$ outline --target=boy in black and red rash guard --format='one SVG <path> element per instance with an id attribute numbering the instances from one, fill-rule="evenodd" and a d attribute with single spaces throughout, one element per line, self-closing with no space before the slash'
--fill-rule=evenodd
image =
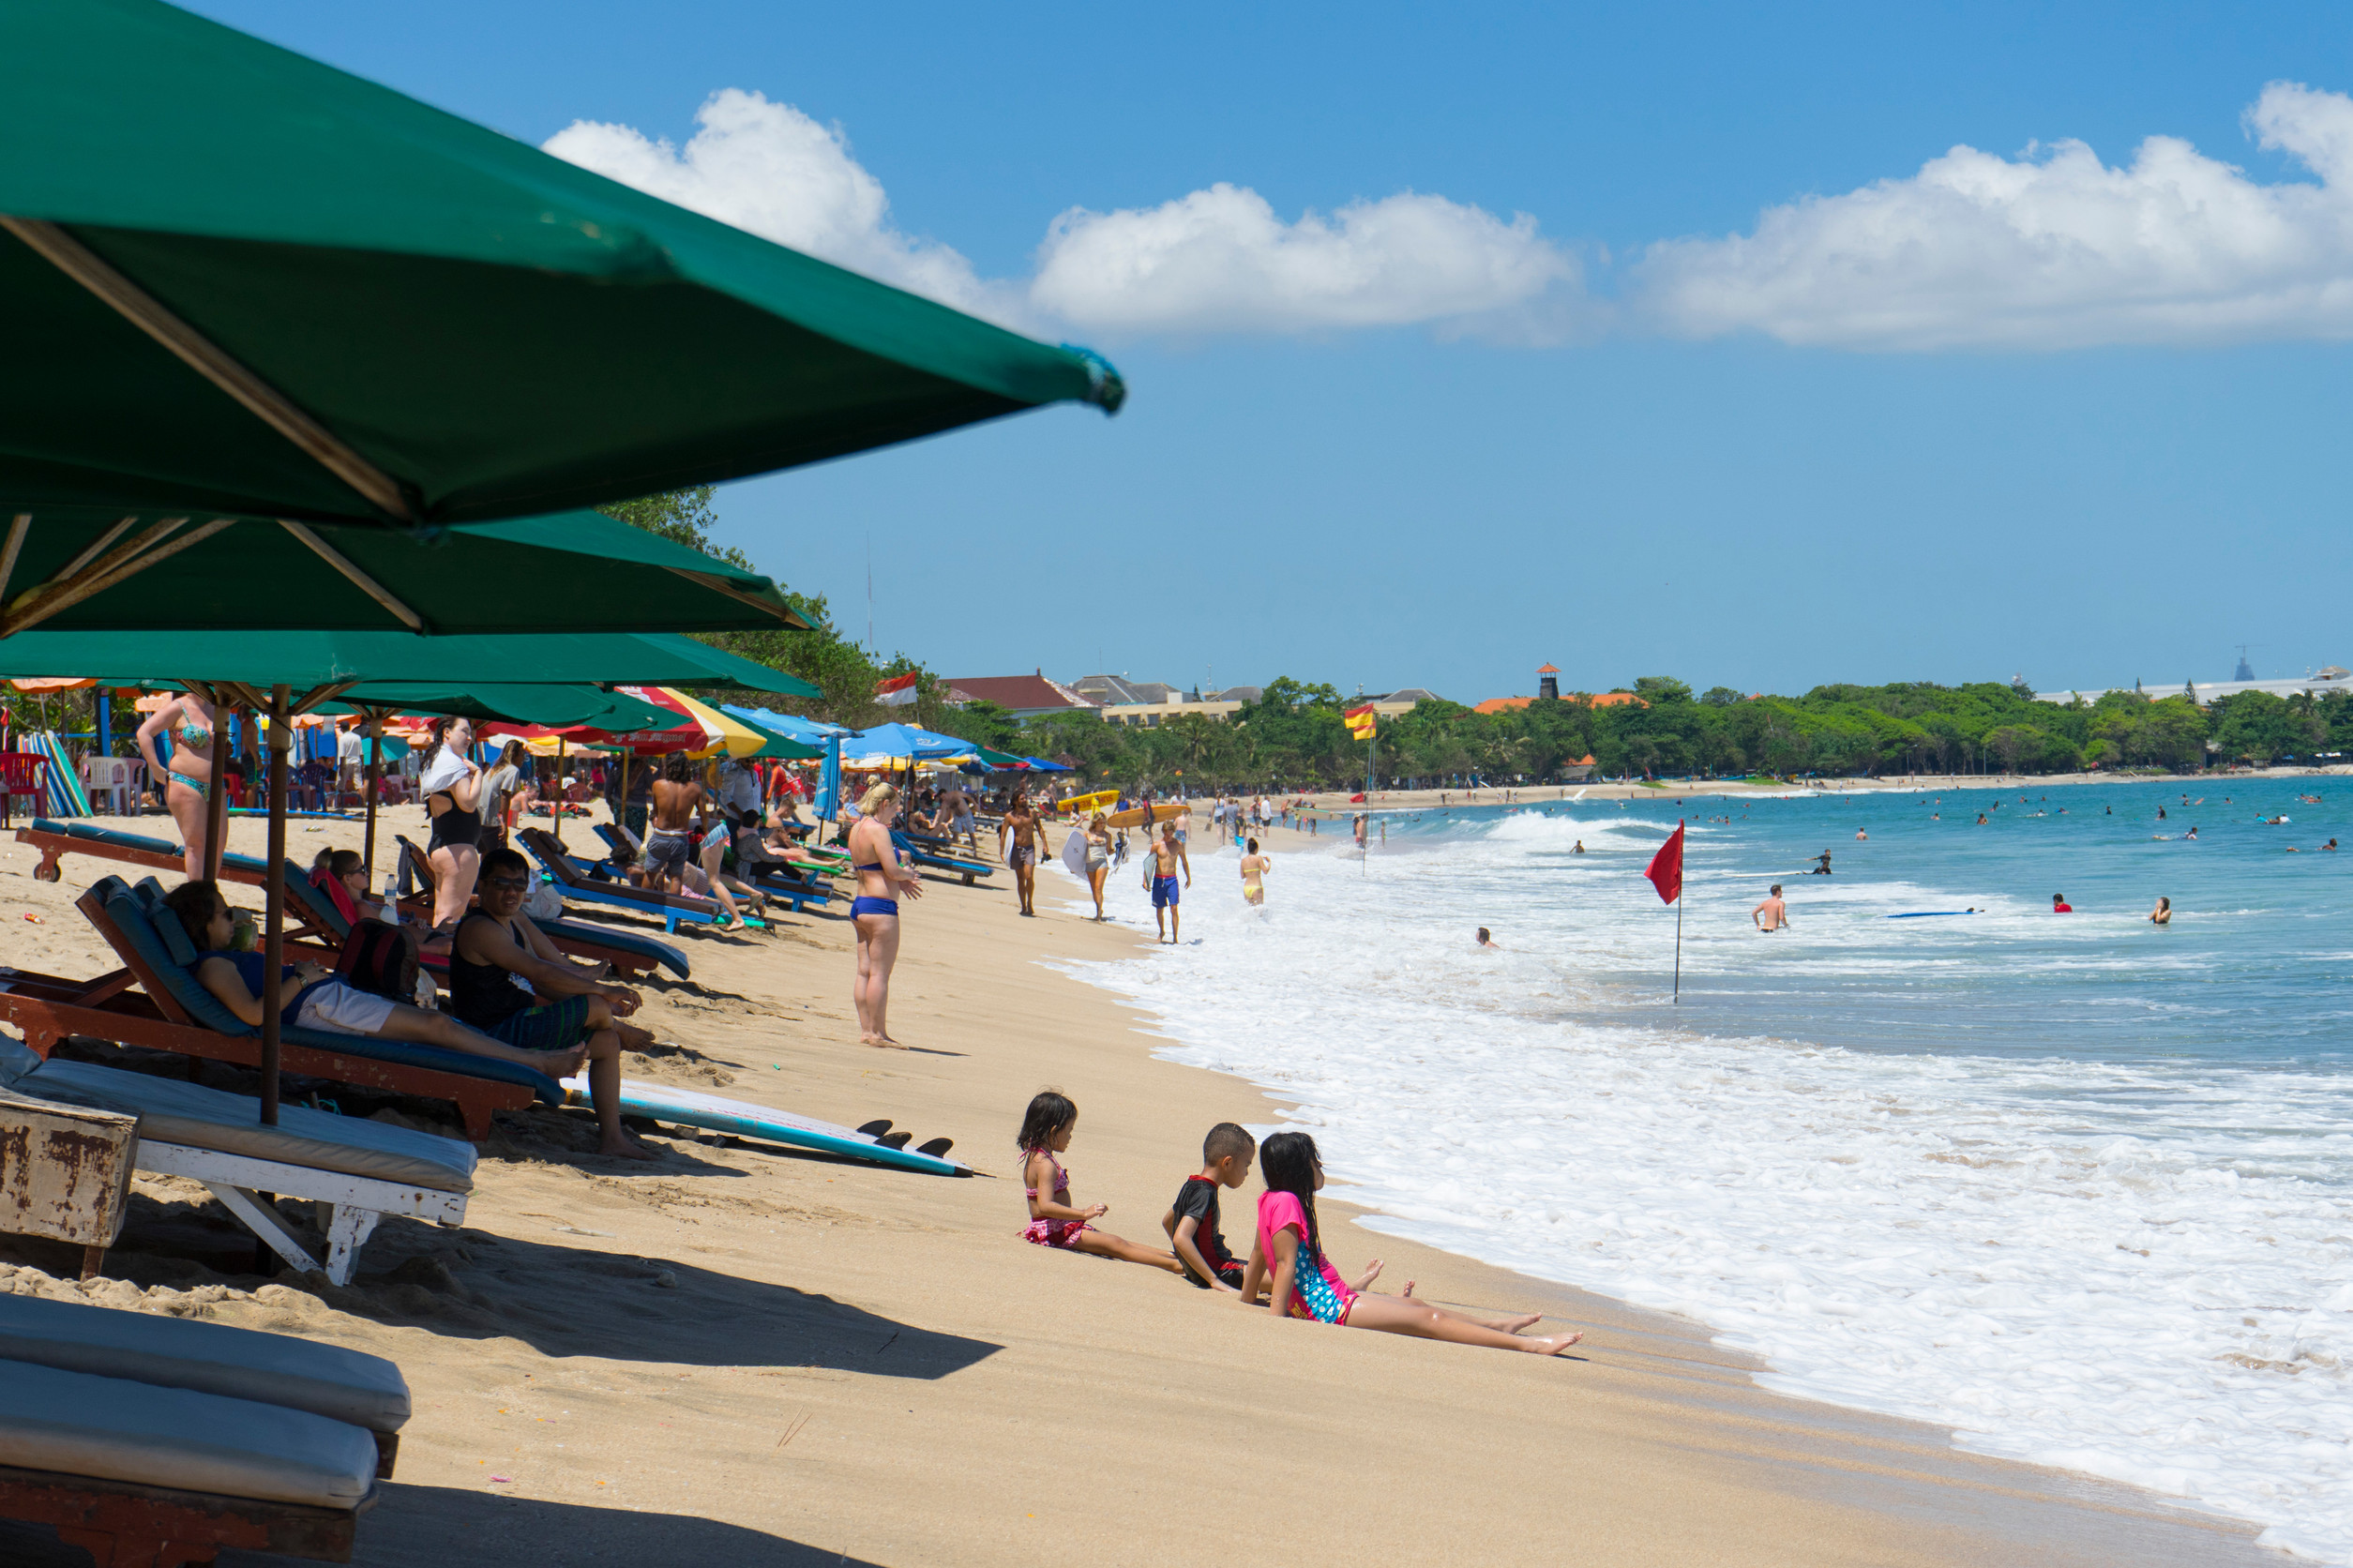
<path id="1" fill-rule="evenodd" d="M 1163 1224 L 1177 1256 L 1197 1284 L 1208 1289 L 1239 1291 L 1245 1265 L 1230 1254 L 1220 1233 L 1218 1197 L 1220 1187 L 1239 1188 L 1246 1179 L 1256 1152 L 1255 1138 L 1236 1123 L 1221 1123 L 1212 1128 L 1203 1141 L 1201 1171 L 1187 1177 Z"/>

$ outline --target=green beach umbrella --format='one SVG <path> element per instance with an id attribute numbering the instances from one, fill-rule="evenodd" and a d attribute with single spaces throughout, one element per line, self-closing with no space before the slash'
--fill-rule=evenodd
<path id="1" fill-rule="evenodd" d="M 677 716 L 626 695 L 586 685 L 468 685 L 449 683 L 364 683 L 348 689 L 340 699 L 316 703 L 310 712 L 373 716 L 421 715 L 464 717 L 476 723 L 505 722 L 557 728 L 582 725 L 628 729 L 657 728 Z"/>
<path id="2" fill-rule="evenodd" d="M 774 629 L 807 626 L 770 580 L 599 513 L 587 512 L 415 530 L 230 516 L 75 507 L 0 507 L 0 639 L 37 626 L 53 630 L 106 628 L 405 631 L 437 635 L 496 632 Z"/>
<path id="3" fill-rule="evenodd" d="M 49 502 L 372 523 L 444 522 L 529 516 L 817 461 L 1063 400 L 1117 409 L 1124 387 L 1096 356 L 1045 345 L 645 195 L 385 88 L 153 0 L 11 0 L 0 8 L 0 93 L 9 122 L 0 144 L 0 308 L 10 372 L 0 380 L 0 494 Z"/>
<path id="4" fill-rule="evenodd" d="M 223 701 L 270 709 L 257 695 L 277 686 L 287 687 L 294 713 L 350 693 L 438 682 L 483 692 L 504 685 L 738 685 L 788 695 L 806 695 L 807 683 L 685 638 L 664 635 L 567 633 L 421 637 L 391 632 L 296 630 L 35 631 L 0 641 L 0 678 L 80 676 L 119 686 L 171 682 L 224 692 Z"/>

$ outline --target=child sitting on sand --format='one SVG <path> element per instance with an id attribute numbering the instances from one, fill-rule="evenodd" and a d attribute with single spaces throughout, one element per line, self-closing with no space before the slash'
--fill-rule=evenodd
<path id="1" fill-rule="evenodd" d="M 1325 1179 L 1313 1138 L 1305 1133 L 1284 1132 L 1268 1138 L 1259 1153 L 1267 1190 L 1259 1199 L 1257 1238 L 1240 1294 L 1244 1304 L 1254 1304 L 1271 1276 L 1273 1304 L 1278 1315 L 1460 1343 L 1555 1356 L 1583 1337 L 1576 1333 L 1546 1337 L 1523 1337 L 1519 1332 L 1540 1321 L 1540 1313 L 1498 1319 L 1471 1319 L 1410 1300 L 1411 1281 L 1396 1298 L 1367 1289 L 1382 1267 L 1377 1259 L 1354 1286 L 1344 1282 L 1321 1254 L 1314 1197 Z"/>
<path id="2" fill-rule="evenodd" d="M 1074 1103 L 1057 1092 L 1044 1091 L 1034 1096 L 1026 1112 L 1018 1141 L 1023 1156 L 1025 1189 L 1031 1222 L 1021 1235 L 1033 1244 L 1147 1264 L 1182 1274 L 1184 1268 L 1171 1253 L 1148 1248 L 1095 1229 L 1089 1222 L 1108 1213 L 1108 1205 L 1096 1203 L 1082 1210 L 1071 1205 L 1068 1174 L 1054 1156 L 1068 1149 L 1078 1116 Z"/>
<path id="3" fill-rule="evenodd" d="M 1204 1139 L 1200 1172 L 1188 1176 L 1162 1223 L 1177 1256 L 1196 1283 L 1204 1288 L 1237 1292 L 1244 1275 L 1244 1264 L 1230 1254 L 1220 1231 L 1218 1197 L 1219 1187 L 1239 1188 L 1246 1179 L 1256 1148 L 1255 1140 L 1243 1127 L 1229 1122 L 1214 1125 Z"/>

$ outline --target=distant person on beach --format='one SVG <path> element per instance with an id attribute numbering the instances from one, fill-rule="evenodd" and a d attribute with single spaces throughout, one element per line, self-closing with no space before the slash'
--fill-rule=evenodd
<path id="1" fill-rule="evenodd" d="M 1867 832 L 1863 829 L 1859 828 L 1856 833 L 1855 837 L 1857 840 L 1867 840 Z"/>
<path id="2" fill-rule="evenodd" d="M 1767 898 L 1752 911 L 1752 922 L 1761 932 L 1772 933 L 1787 927 L 1789 922 L 1781 884 L 1772 884 Z"/>
<path id="3" fill-rule="evenodd" d="M 1826 850 L 1819 854 L 1818 865 L 1807 874 L 1825 875 L 1833 875 L 1832 867 L 1832 852 Z"/>
<path id="4" fill-rule="evenodd" d="M 1108 1213 L 1108 1205 L 1098 1203 L 1080 1209 L 1072 1205 L 1068 1173 L 1055 1156 L 1068 1149 L 1078 1117 L 1074 1103 L 1057 1092 L 1044 1091 L 1033 1097 L 1018 1136 L 1030 1223 L 1021 1237 L 1034 1244 L 1151 1265 L 1182 1275 L 1186 1270 L 1173 1253 L 1148 1248 L 1095 1229 L 1091 1222 Z"/>
<path id="5" fill-rule="evenodd" d="M 889 831 L 899 807 L 899 791 L 889 783 L 877 783 L 867 790 L 859 802 L 860 818 L 849 832 L 848 846 L 858 884 L 851 910 L 857 945 L 852 994 L 863 1045 L 896 1048 L 899 1043 L 888 1034 L 886 1018 L 889 983 L 901 939 L 897 897 L 915 898 L 922 895 L 921 878 L 900 860 Z"/>
<path id="6" fill-rule="evenodd" d="M 681 751 L 667 757 L 661 775 L 652 785 L 649 820 L 641 862 L 648 886 L 675 895 L 683 885 L 684 870 L 700 842 L 699 822 L 705 801 L 701 783 L 690 760 Z"/>
<path id="7" fill-rule="evenodd" d="M 2162 927 L 2170 925 L 2171 913 L 2169 897 L 2160 896 L 2155 907 L 2149 918 L 2152 924 Z"/>
<path id="8" fill-rule="evenodd" d="M 1356 1283 L 1344 1281 L 1322 1253 L 1314 1195 L 1325 1183 L 1314 1139 L 1305 1133 L 1285 1132 L 1270 1136 L 1259 1153 L 1266 1190 L 1259 1199 L 1254 1247 L 1239 1294 L 1243 1304 L 1255 1304 L 1264 1288 L 1276 1316 L 1477 1346 L 1555 1356 L 1582 1339 L 1579 1332 L 1546 1337 L 1525 1337 L 1520 1332 L 1541 1321 L 1541 1314 L 1483 1319 L 1453 1313 L 1411 1300 L 1412 1281 L 1395 1297 L 1368 1289 L 1382 1269 L 1374 1259 Z"/>
<path id="9" fill-rule="evenodd" d="M 1576 841 L 1572 852 L 1576 854 L 1582 854 L 1588 852 L 1580 838 Z"/>
<path id="10" fill-rule="evenodd" d="M 2185 841 L 2196 841 L 2198 829 L 2194 825 L 2184 837 Z"/>
<path id="11" fill-rule="evenodd" d="M 1987 815 L 1983 812 L 1980 812 L 1977 817 L 1976 822 L 1974 825 L 1988 825 L 1988 821 Z"/>
<path id="12" fill-rule="evenodd" d="M 1475 938 L 1475 946 L 1480 949 L 1486 950 L 1501 951 L 1500 945 L 1492 942 L 1488 927 L 1477 927 Z"/>
<path id="13" fill-rule="evenodd" d="M 1257 1142 L 1246 1130 L 1232 1123 L 1220 1123 L 1212 1128 L 1203 1141 L 1201 1170 L 1186 1178 L 1162 1223 L 1177 1257 L 1196 1284 L 1201 1288 L 1239 1294 L 1246 1264 L 1232 1256 L 1220 1231 L 1219 1188 L 1240 1188 L 1249 1175 Z"/>
<path id="14" fill-rule="evenodd" d="M 1109 829 L 1104 813 L 1096 811 L 1083 831 L 1084 842 L 1084 865 L 1096 910 L 1094 919 L 1099 922 L 1106 919 L 1104 897 L 1110 866 L 1111 845 Z"/>
<path id="15" fill-rule="evenodd" d="M 1161 931 L 1172 945 L 1180 941 L 1181 923 L 1179 873 L 1181 869 L 1185 887 L 1190 883 L 1189 857 L 1184 845 L 1176 840 L 1174 822 L 1163 822 L 1160 838 L 1150 843 L 1153 864 L 1149 868 L 1152 901 L 1155 915 L 1156 938 Z"/>
<path id="16" fill-rule="evenodd" d="M 1239 862 L 1245 901 L 1253 907 L 1262 906 L 1264 899 L 1263 877 L 1271 867 L 1271 859 L 1260 852 L 1259 839 L 1252 837 L 1246 840 L 1246 852 Z"/>
<path id="17" fill-rule="evenodd" d="M 137 746 L 149 769 L 149 778 L 162 780 L 163 804 L 182 835 L 185 877 L 198 880 L 205 877 L 209 792 L 213 783 L 214 709 L 192 693 L 174 696 L 143 721 L 136 733 Z M 169 766 L 160 756 L 157 738 L 169 732 L 173 752 Z"/>
<path id="18" fill-rule="evenodd" d="M 2067 903 L 2062 895 L 2054 895 L 2052 900 L 2052 912 L 2056 914 L 2074 912 L 2071 905 Z"/>
<path id="19" fill-rule="evenodd" d="M 1000 831 L 1006 846 L 1004 852 L 1005 863 L 1014 870 L 1020 915 L 1034 916 L 1035 872 L 1040 859 L 1048 852 L 1044 827 L 1025 792 L 1016 796 L 1004 818 Z"/>
<path id="20" fill-rule="evenodd" d="M 480 857 L 482 770 L 467 757 L 473 741 L 472 723 L 463 717 L 441 717 L 432 722 L 430 740 L 423 756 L 420 784 L 430 825 L 427 857 L 435 881 L 431 923 L 436 929 L 452 930 L 464 913 L 475 893 Z"/>

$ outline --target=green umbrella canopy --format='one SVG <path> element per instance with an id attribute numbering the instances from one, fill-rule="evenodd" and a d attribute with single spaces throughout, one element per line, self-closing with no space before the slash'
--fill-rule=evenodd
<path id="1" fill-rule="evenodd" d="M 113 505 L 200 508 L 319 520 L 460 520 L 529 515 L 811 462 L 1064 400 L 1117 409 L 1124 388 L 1099 358 L 1042 344 L 652 198 L 401 95 L 153 0 L 11 0 L 0 8 L 0 92 L 10 124 L 0 143 L 0 300 L 10 373 L 0 381 L 0 494 Z"/>
<path id="2" fill-rule="evenodd" d="M 648 682 L 620 677 L 613 684 L 652 684 L 693 687 L 739 687 L 806 699 L 821 699 L 823 694 L 818 686 L 798 678 L 685 636 L 670 633 L 642 633 L 636 637 L 663 656 L 696 666 L 701 673 L 691 677 Z"/>
<path id="3" fill-rule="evenodd" d="M 444 715 L 482 722 L 500 721 L 561 728 L 585 724 L 619 730 L 657 729 L 676 721 L 677 715 L 628 696 L 581 685 L 461 685 L 446 683 L 365 684 L 347 690 L 340 700 L 317 703 L 312 711 L 332 715 L 359 713 Z"/>
<path id="4" fill-rule="evenodd" d="M 0 639 L 33 625 L 52 629 L 414 630 L 430 634 L 772 628 L 806 626 L 771 580 L 605 515 L 590 512 L 411 530 L 185 513 L 124 512 L 120 509 L 0 506 Z"/>
<path id="5" fill-rule="evenodd" d="M 798 695 L 805 683 L 680 637 L 562 633 L 537 635 L 417 637 L 404 633 L 293 631 L 178 631 L 54 632 L 36 629 L 0 641 L 0 677 L 90 677 L 108 685 L 205 684 L 228 701 L 267 706 L 255 699 L 274 686 L 288 686 L 296 711 L 339 698 L 429 685 L 463 686 L 479 691 L 508 685 L 714 685 L 714 658 L 732 661 L 726 683 Z"/>

